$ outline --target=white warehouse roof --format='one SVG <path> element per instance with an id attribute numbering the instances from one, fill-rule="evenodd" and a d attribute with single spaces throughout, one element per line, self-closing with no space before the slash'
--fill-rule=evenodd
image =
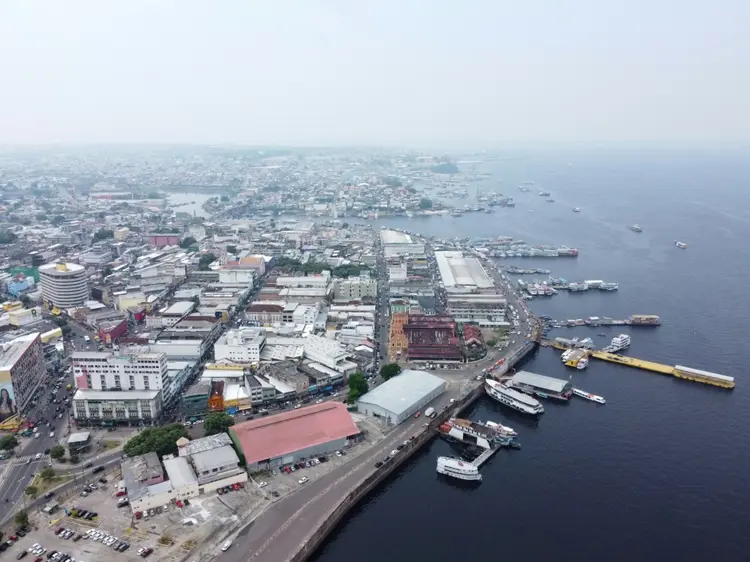
<path id="1" fill-rule="evenodd" d="M 405 370 L 400 374 L 390 379 L 366 394 L 359 398 L 359 403 L 370 404 L 380 407 L 396 415 L 400 415 L 424 397 L 438 389 L 445 387 L 446 381 L 425 371 Z"/>
<path id="2" fill-rule="evenodd" d="M 446 288 L 459 287 L 472 287 L 480 289 L 485 289 L 494 287 L 494 283 L 477 259 L 473 257 L 464 256 L 462 252 L 458 251 L 441 251 L 435 253 L 436 261 L 443 284 Z"/>

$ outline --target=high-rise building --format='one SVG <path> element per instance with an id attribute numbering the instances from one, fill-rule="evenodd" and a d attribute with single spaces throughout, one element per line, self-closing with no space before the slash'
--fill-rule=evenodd
<path id="1" fill-rule="evenodd" d="M 15 339 L 8 343 L 4 343 L 0 349 L 0 422 L 17 414 L 22 414 L 33 399 L 33 395 L 45 377 L 45 363 L 40 333 L 33 333 Z"/>
<path id="2" fill-rule="evenodd" d="M 41 290 L 43 298 L 47 303 L 59 308 L 68 308 L 80 306 L 89 298 L 89 293 L 85 268 L 80 265 L 71 263 L 50 263 L 39 267 Z"/>

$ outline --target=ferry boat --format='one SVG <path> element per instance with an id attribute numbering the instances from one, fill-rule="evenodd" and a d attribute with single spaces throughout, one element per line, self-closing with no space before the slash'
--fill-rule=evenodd
<path id="1" fill-rule="evenodd" d="M 439 474 L 466 481 L 481 481 L 482 477 L 477 467 L 470 463 L 451 457 L 446 457 L 442 456 L 437 458 L 437 465 L 436 469 Z"/>
<path id="2" fill-rule="evenodd" d="M 684 243 L 679 241 L 674 241 L 674 245 L 678 248 L 681 249 L 685 249 L 687 248 L 687 244 Z"/>
<path id="3" fill-rule="evenodd" d="M 591 393 L 586 392 L 580 389 L 574 388 L 572 390 L 574 395 L 601 404 L 606 404 L 606 400 L 602 397 Z"/>
<path id="4" fill-rule="evenodd" d="M 588 366 L 589 360 L 586 352 L 581 349 L 571 349 L 563 353 L 563 362 L 566 366 L 582 370 Z"/>
<path id="5" fill-rule="evenodd" d="M 516 435 L 514 431 L 512 436 L 504 432 L 500 431 L 495 427 L 491 427 L 488 423 L 474 422 L 470 420 L 457 418 L 451 418 L 439 426 L 439 434 L 450 441 L 456 441 L 464 444 L 476 446 L 485 449 L 491 449 L 497 446 L 508 446 L 511 439 Z"/>
<path id="6" fill-rule="evenodd" d="M 492 421 L 488 421 L 484 424 L 490 428 L 502 435 L 505 435 L 509 437 L 515 437 L 519 434 L 512 428 Z"/>
<path id="7" fill-rule="evenodd" d="M 638 224 L 634 224 L 630 226 L 629 225 L 629 229 L 634 232 L 639 233 L 643 232 L 643 229 Z"/>
<path id="8" fill-rule="evenodd" d="M 549 197 L 551 195 L 550 192 L 546 191 L 540 191 L 539 194 L 539 196 L 545 197 Z"/>
<path id="9" fill-rule="evenodd" d="M 537 400 L 533 398 L 493 380 L 487 379 L 485 382 L 485 389 L 488 395 L 495 400 L 519 412 L 530 415 L 539 415 L 545 412 L 541 403 Z"/>
<path id="10" fill-rule="evenodd" d="M 610 353 L 615 353 L 621 350 L 625 349 L 629 347 L 631 342 L 630 336 L 626 334 L 619 334 L 613 338 L 611 342 L 603 351 Z"/>

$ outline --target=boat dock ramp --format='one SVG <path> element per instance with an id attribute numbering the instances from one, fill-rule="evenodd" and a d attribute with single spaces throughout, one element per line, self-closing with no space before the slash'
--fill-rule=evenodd
<path id="1" fill-rule="evenodd" d="M 501 447 L 495 447 L 486 450 L 474 460 L 471 464 L 478 468 L 479 468 L 497 452 Z"/>
<path id="2" fill-rule="evenodd" d="M 672 366 L 622 355 L 592 349 L 589 354 L 592 358 L 644 370 L 692 381 L 728 389 L 733 389 L 736 381 L 731 377 L 678 365 Z M 562 338 L 557 338 L 553 340 L 545 340 L 541 341 L 542 346 L 565 350 L 577 347 L 573 341 Z"/>
<path id="3" fill-rule="evenodd" d="M 636 326 L 657 327 L 661 325 L 660 317 L 653 315 L 633 315 L 626 319 L 614 319 L 610 317 L 603 316 L 599 316 L 577 319 L 557 320 L 545 317 L 541 319 L 546 327 L 551 328 L 576 327 L 594 327 L 617 326 Z"/>

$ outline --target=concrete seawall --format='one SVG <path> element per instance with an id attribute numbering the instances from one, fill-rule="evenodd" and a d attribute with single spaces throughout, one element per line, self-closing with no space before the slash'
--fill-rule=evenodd
<path id="1" fill-rule="evenodd" d="M 352 508 L 356 506 L 358 502 L 379 485 L 400 466 L 411 458 L 411 456 L 436 435 L 438 427 L 449 418 L 455 416 L 470 406 L 486 392 L 482 383 L 466 396 L 441 412 L 431 421 L 429 427 L 414 440 L 404 447 L 394 459 L 372 473 L 366 478 L 341 501 L 336 508 L 331 511 L 318 528 L 306 541 L 297 553 L 291 558 L 289 562 L 304 562 L 309 558 Z M 526 357 L 536 348 L 536 343 L 526 345 L 508 359 L 507 364 L 511 366 L 515 365 Z"/>

